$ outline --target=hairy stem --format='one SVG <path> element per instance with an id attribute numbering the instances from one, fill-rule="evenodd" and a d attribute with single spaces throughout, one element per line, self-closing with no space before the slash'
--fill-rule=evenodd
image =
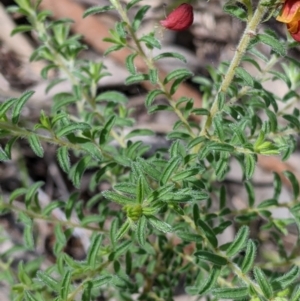
<path id="1" fill-rule="evenodd" d="M 214 100 L 210 112 L 210 116 L 207 117 L 205 124 L 201 131 L 200 136 L 205 135 L 205 134 L 211 125 L 214 116 L 218 113 L 219 109 L 218 107 L 219 97 L 221 93 L 226 93 L 234 77 L 236 68 L 238 67 L 245 52 L 250 42 L 251 38 L 255 32 L 267 10 L 267 7 L 259 4 L 253 16 L 249 21 L 239 43 L 236 50 L 233 58 L 231 62 Z"/>
<path id="2" fill-rule="evenodd" d="M 135 45 L 136 45 L 136 51 L 141 58 L 143 59 L 147 66 L 150 70 L 153 69 L 157 68 L 154 63 L 152 59 L 147 55 L 143 49 L 137 36 L 131 25 L 131 23 L 128 17 L 126 12 L 123 8 L 119 0 L 112 1 L 124 22 L 126 22 L 127 27 L 129 33 L 133 40 Z M 175 113 L 185 126 L 191 136 L 191 137 L 195 138 L 196 136 L 191 127 L 189 123 L 180 110 L 176 107 L 176 103 L 172 98 L 172 96 L 167 89 L 163 82 L 159 77 L 157 83 L 159 87 L 164 93 L 169 103 L 173 109 Z"/>

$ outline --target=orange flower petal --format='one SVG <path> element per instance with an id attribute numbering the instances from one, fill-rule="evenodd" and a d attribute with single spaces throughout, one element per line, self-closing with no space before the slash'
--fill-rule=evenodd
<path id="1" fill-rule="evenodd" d="M 291 22 L 300 20 L 300 1 L 298 0 L 286 0 L 283 5 L 283 8 L 281 13 L 276 19 L 277 21 L 285 23 L 289 23 Z"/>

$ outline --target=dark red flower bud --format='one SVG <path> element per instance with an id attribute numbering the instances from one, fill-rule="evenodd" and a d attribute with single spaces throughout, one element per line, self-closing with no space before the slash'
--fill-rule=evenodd
<path id="1" fill-rule="evenodd" d="M 162 26 L 171 30 L 177 31 L 181 31 L 185 30 L 191 26 L 193 22 L 194 17 L 193 16 L 193 8 L 190 4 L 184 3 L 183 3 L 168 15 L 165 20 L 159 21 Z"/>

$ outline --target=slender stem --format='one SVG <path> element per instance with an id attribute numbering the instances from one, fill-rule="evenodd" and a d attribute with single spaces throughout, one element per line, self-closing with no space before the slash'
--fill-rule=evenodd
<path id="1" fill-rule="evenodd" d="M 86 225 L 81 225 L 73 222 L 69 220 L 61 220 L 57 219 L 52 216 L 46 216 L 35 212 L 30 210 L 22 209 L 17 206 L 11 204 L 7 204 L 3 202 L 1 202 L 1 208 L 6 208 L 12 210 L 16 212 L 21 212 L 32 218 L 36 220 L 41 220 L 46 221 L 52 224 L 58 224 L 66 227 L 75 228 L 81 228 L 87 230 L 94 231 L 98 233 L 107 233 L 107 231 L 94 226 Z"/>
<path id="2" fill-rule="evenodd" d="M 268 71 L 276 64 L 280 61 L 280 60 L 276 54 L 273 54 L 263 70 L 262 70 L 260 75 L 259 76 L 255 78 L 258 82 L 263 82 L 267 79 L 265 77 Z M 229 100 L 229 105 L 232 105 L 237 101 L 243 96 L 247 94 L 247 92 L 252 88 L 248 86 L 243 86 L 237 94 L 238 95 L 234 97 Z"/>
<path id="3" fill-rule="evenodd" d="M 82 148 L 80 144 L 74 144 L 66 140 L 63 140 L 56 137 L 42 135 L 37 133 L 17 126 L 9 123 L 7 122 L 0 121 L 0 128 L 9 131 L 11 135 L 20 137 L 24 137 L 29 138 L 33 133 L 37 136 L 39 140 L 52 144 L 54 144 L 62 146 L 66 146 L 67 148 L 72 149 L 76 151 L 81 151 L 86 153 L 86 149 Z M 98 148 L 100 152 L 105 158 L 110 160 L 113 159 L 112 155 L 106 152 L 103 152 L 97 143 L 94 143 L 96 148 Z"/>
<path id="4" fill-rule="evenodd" d="M 126 12 L 123 8 L 119 0 L 112 1 L 124 22 L 126 22 L 127 27 L 130 35 L 137 49 L 134 50 L 138 53 L 138 54 L 144 61 L 149 69 L 153 69 L 157 68 L 154 63 L 152 59 L 146 54 L 142 47 L 136 34 L 131 25 L 131 23 L 128 17 Z M 191 136 L 191 137 L 195 138 L 196 136 L 187 120 L 183 115 L 181 111 L 176 107 L 176 102 L 172 99 L 172 95 L 169 92 L 164 84 L 160 78 L 159 77 L 157 83 L 160 89 L 164 92 L 165 96 L 169 102 L 169 103 L 172 107 L 175 113 L 185 126 Z M 127 48 L 131 48 L 133 47 L 129 47 Z"/>
<path id="5" fill-rule="evenodd" d="M 236 50 L 233 58 L 231 62 L 223 80 L 216 96 L 213 102 L 210 112 L 210 116 L 207 117 L 205 124 L 201 131 L 200 136 L 205 134 L 209 128 L 214 117 L 219 111 L 218 107 L 219 97 L 221 93 L 226 93 L 234 77 L 236 68 L 238 67 L 243 56 L 248 46 L 252 36 L 255 34 L 256 30 L 267 10 L 267 7 L 259 4 L 253 16 L 248 23 L 239 43 Z"/>
<path id="6" fill-rule="evenodd" d="M 75 77 L 72 70 L 75 66 L 74 59 L 67 60 L 60 52 L 55 49 L 51 40 L 51 35 L 48 33 L 44 23 L 38 20 L 35 13 L 32 19 L 32 22 L 35 28 L 39 38 L 51 52 L 54 58 L 53 61 L 58 67 L 60 69 L 65 73 L 71 82 L 72 86 L 77 86 L 81 84 L 79 80 Z M 89 93 L 82 88 L 83 99 L 80 101 L 76 101 L 77 110 L 79 115 L 84 111 L 84 107 L 85 101 L 89 104 L 93 111 L 96 111 L 98 117 L 101 122 L 104 123 L 105 119 L 100 112 L 97 111 L 97 109 L 94 97 L 90 97 Z M 127 146 L 122 136 L 117 133 L 114 129 L 111 129 L 110 134 L 120 145 L 123 149 Z M 96 86 L 93 82 L 90 89 L 91 91 L 91 95 L 95 95 L 96 91 Z"/>
<path id="7" fill-rule="evenodd" d="M 226 253 L 221 251 L 217 248 L 213 247 L 209 241 L 208 240 L 205 234 L 196 226 L 194 222 L 189 216 L 185 215 L 186 216 L 182 216 L 186 222 L 187 222 L 191 225 L 193 225 L 192 228 L 201 236 L 207 247 L 213 251 L 213 253 L 222 257 L 226 258 L 226 259 L 228 263 L 227 264 L 231 269 L 235 275 L 237 275 L 239 279 L 241 279 L 250 286 L 255 289 L 256 293 L 260 295 L 264 295 L 263 294 L 260 288 L 248 275 L 243 273 L 241 269 L 228 257 L 227 258 Z"/>

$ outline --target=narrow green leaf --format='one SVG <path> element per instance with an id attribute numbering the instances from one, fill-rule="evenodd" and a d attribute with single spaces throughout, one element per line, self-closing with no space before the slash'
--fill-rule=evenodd
<path id="1" fill-rule="evenodd" d="M 169 150 L 169 155 L 170 153 L 171 158 L 178 157 L 182 157 L 182 158 L 186 156 L 186 153 L 185 148 L 180 140 L 177 140 L 173 142 Z"/>
<path id="2" fill-rule="evenodd" d="M 209 110 L 202 108 L 198 108 L 194 109 L 190 112 L 196 115 L 209 116 L 210 114 Z M 199 138 L 204 137 L 202 136 L 200 137 L 196 137 Z"/>
<path id="3" fill-rule="evenodd" d="M 33 296 L 29 291 L 25 291 L 24 293 L 25 299 L 27 301 L 39 301 L 35 296 L 34 298 L 34 294 Z"/>
<path id="4" fill-rule="evenodd" d="M 215 285 L 216 284 L 221 271 L 220 267 L 216 266 L 215 265 L 209 273 L 208 277 L 206 278 L 204 283 L 200 288 L 198 292 L 199 295 L 202 295 L 211 290 Z"/>
<path id="5" fill-rule="evenodd" d="M 113 186 L 114 190 L 115 190 L 122 193 L 127 194 L 131 194 L 129 195 L 135 196 L 136 194 L 137 186 L 135 184 L 131 183 L 124 182 L 126 183 L 120 183 Z"/>
<path id="6" fill-rule="evenodd" d="M 274 75 L 274 78 L 272 79 L 278 79 L 282 81 L 287 84 L 288 89 L 291 89 L 291 85 L 292 85 L 291 81 L 287 75 L 281 72 L 276 71 L 272 70 L 271 70 L 267 72 Z"/>
<path id="7" fill-rule="evenodd" d="M 221 151 L 230 152 L 230 153 L 234 152 L 234 147 L 232 145 L 225 143 L 220 143 L 214 142 L 216 143 L 212 143 L 208 145 L 208 147 L 210 150 L 217 151 Z"/>
<path id="8" fill-rule="evenodd" d="M 21 260 L 18 265 L 17 268 L 19 281 L 27 286 L 28 286 L 32 285 L 32 281 L 27 272 L 25 269 L 23 260 Z"/>
<path id="9" fill-rule="evenodd" d="M 87 143 L 83 143 L 80 145 L 83 150 L 84 150 L 94 159 L 101 162 L 103 158 L 102 153 L 99 147 L 94 143 L 90 142 L 85 142 Z"/>
<path id="10" fill-rule="evenodd" d="M 121 205 L 132 204 L 136 203 L 135 202 L 134 199 L 129 198 L 125 196 L 112 191 L 105 191 L 101 193 L 103 194 L 105 198 L 109 199 Z"/>
<path id="11" fill-rule="evenodd" d="M 12 121 L 15 125 L 16 124 L 18 123 L 21 111 L 25 104 L 29 99 L 35 92 L 33 91 L 28 91 L 24 93 L 23 93 L 21 97 L 17 100 L 12 112 Z"/>
<path id="12" fill-rule="evenodd" d="M 203 239 L 200 235 L 192 233 L 182 232 L 184 231 L 179 231 L 179 232 L 177 231 L 176 233 L 178 236 L 179 237 L 184 241 L 199 243 L 203 241 Z"/>
<path id="13" fill-rule="evenodd" d="M 219 247 L 218 246 L 218 241 L 213 231 L 208 224 L 206 224 L 203 220 L 199 219 L 198 222 L 198 224 L 204 233 L 204 234 L 209 241 L 211 245 L 215 248 Z"/>
<path id="14" fill-rule="evenodd" d="M 192 136 L 188 133 L 180 131 L 173 131 L 168 134 L 167 135 L 167 139 L 172 140 L 170 139 L 179 140 L 189 140 L 191 137 Z"/>
<path id="15" fill-rule="evenodd" d="M 39 270 L 37 273 L 37 277 L 47 286 L 52 290 L 54 291 L 58 291 L 59 284 L 58 281 L 53 278 L 45 272 Z"/>
<path id="16" fill-rule="evenodd" d="M 161 90 L 155 89 L 157 90 L 153 90 L 148 93 L 146 98 L 145 103 L 147 107 L 151 106 L 153 102 L 158 95 L 164 95 L 165 93 Z"/>
<path id="17" fill-rule="evenodd" d="M 107 101 L 112 102 L 118 104 L 124 104 L 128 103 L 128 98 L 123 93 L 116 91 L 107 91 L 100 94 L 96 97 L 96 101 Z"/>
<path id="18" fill-rule="evenodd" d="M 70 161 L 68 152 L 68 148 L 64 146 L 65 147 L 60 147 L 57 151 L 57 156 L 58 162 L 60 166 L 64 172 L 68 173 L 70 169 Z"/>
<path id="19" fill-rule="evenodd" d="M 223 121 L 219 116 L 215 116 L 213 120 L 213 123 L 215 130 L 216 133 L 219 138 L 219 140 L 223 143 L 225 139 L 224 129 L 223 128 L 224 126 L 222 122 Z"/>
<path id="20" fill-rule="evenodd" d="M 173 177 L 172 178 L 173 181 L 179 181 L 184 180 L 197 174 L 199 174 L 205 169 L 203 168 L 192 168 L 188 169 L 178 173 Z"/>
<path id="21" fill-rule="evenodd" d="M 117 241 L 123 237 L 129 230 L 131 225 L 131 223 L 129 219 L 126 220 L 126 221 L 117 232 L 115 235 L 114 240 Z"/>
<path id="22" fill-rule="evenodd" d="M 256 247 L 255 243 L 251 240 L 249 240 L 247 244 L 246 253 L 244 257 L 244 259 L 241 266 L 241 269 L 244 274 L 248 273 L 252 268 L 256 255 Z"/>
<path id="23" fill-rule="evenodd" d="M 132 261 L 132 255 L 129 249 L 126 253 L 125 258 L 125 271 L 127 275 L 131 275 L 132 271 L 133 262 Z"/>
<path id="24" fill-rule="evenodd" d="M 242 226 L 239 230 L 234 240 L 230 245 L 226 252 L 227 256 L 231 257 L 235 255 L 243 249 L 247 242 L 249 234 L 249 228 L 246 226 Z"/>
<path id="25" fill-rule="evenodd" d="M 258 62 L 252 58 L 248 56 L 243 56 L 242 61 L 245 61 L 250 63 L 260 72 L 261 72 L 261 68 L 259 64 L 260 63 L 256 63 Z"/>
<path id="26" fill-rule="evenodd" d="M 245 298 L 249 296 L 249 288 L 247 287 L 241 287 L 237 288 L 220 288 L 212 290 L 212 293 L 216 298 L 221 299 L 219 298 L 226 299 L 230 299 L 232 300 Z"/>
<path id="27" fill-rule="evenodd" d="M 56 69 L 57 67 L 58 66 L 54 64 L 50 64 L 48 65 L 47 65 L 42 69 L 40 73 L 42 78 L 46 80 L 48 79 L 48 74 L 51 69 Z M 54 111 L 55 111 L 55 109 L 51 109 Z M 55 98 L 54 96 L 54 100 L 55 102 Z M 38 50 L 39 49 L 35 50 L 38 51 Z"/>
<path id="28" fill-rule="evenodd" d="M 95 288 L 99 288 L 101 286 L 108 284 L 112 281 L 113 277 L 112 275 L 104 275 L 97 277 L 92 280 L 93 284 L 94 289 Z"/>
<path id="29" fill-rule="evenodd" d="M 76 188 L 80 188 L 81 182 L 82 177 L 85 171 L 90 165 L 93 161 L 92 157 L 88 156 L 85 156 L 73 166 L 69 173 L 69 176 L 73 183 L 73 184 Z"/>
<path id="30" fill-rule="evenodd" d="M 104 145 L 107 141 L 111 131 L 116 121 L 116 115 L 112 115 L 105 124 L 105 125 L 100 134 L 100 145 Z"/>
<path id="31" fill-rule="evenodd" d="M 189 148 L 187 149 L 190 149 L 201 143 L 205 141 L 207 139 L 203 136 L 195 138 L 194 139 L 190 141 L 187 147 Z"/>
<path id="32" fill-rule="evenodd" d="M 293 266 L 287 273 L 280 277 L 279 277 L 271 282 L 272 286 L 282 290 L 288 287 L 292 284 L 297 281 L 299 281 L 300 272 L 300 268 L 297 266 Z"/>
<path id="33" fill-rule="evenodd" d="M 60 243 L 61 245 L 65 245 L 66 241 L 66 238 L 65 233 L 64 233 L 60 224 L 57 224 L 54 228 L 54 232 L 56 239 L 56 241 Z"/>
<path id="34" fill-rule="evenodd" d="M 34 28 L 30 25 L 18 25 L 20 26 L 16 26 L 13 30 L 12 29 L 11 36 L 13 36 L 18 33 L 22 33 L 27 32 L 32 30 Z"/>
<path id="35" fill-rule="evenodd" d="M 92 295 L 93 283 L 92 281 L 86 281 L 84 285 L 84 289 L 82 295 L 81 301 L 91 301 L 92 299 L 91 300 Z"/>
<path id="36" fill-rule="evenodd" d="M 172 226 L 165 222 L 160 220 L 153 216 L 149 216 L 151 217 L 148 217 L 148 220 L 153 227 L 162 232 L 166 233 L 171 232 L 173 231 Z"/>
<path id="37" fill-rule="evenodd" d="M 31 134 L 28 138 L 29 143 L 31 147 L 31 148 L 38 157 L 43 157 L 44 152 L 41 144 L 37 135 L 35 134 Z"/>
<path id="38" fill-rule="evenodd" d="M 18 188 L 12 192 L 9 199 L 9 203 L 11 204 L 14 200 L 18 198 L 19 196 L 24 195 L 27 193 L 27 189 L 25 188 Z"/>
<path id="39" fill-rule="evenodd" d="M 270 110 L 266 109 L 265 111 L 269 119 L 270 127 L 271 132 L 277 132 L 278 125 L 277 116 L 275 113 Z"/>
<path id="40" fill-rule="evenodd" d="M 250 208 L 252 208 L 254 206 L 255 202 L 255 194 L 253 186 L 251 182 L 247 181 L 246 183 L 245 181 L 245 186 L 248 196 L 248 203 Z"/>
<path id="41" fill-rule="evenodd" d="M 8 159 L 11 160 L 11 156 L 12 148 L 14 144 L 19 138 L 19 136 L 18 138 L 17 136 L 12 138 L 6 143 L 4 151 Z"/>
<path id="42" fill-rule="evenodd" d="M 148 108 L 148 112 L 149 114 L 153 114 L 160 111 L 173 111 L 173 108 L 171 106 L 167 105 L 154 105 Z"/>
<path id="43" fill-rule="evenodd" d="M 81 224 L 83 227 L 88 225 L 92 223 L 94 224 L 95 223 L 101 223 L 103 220 L 103 216 L 96 214 L 94 215 L 90 215 L 86 216 L 82 219 L 81 220 Z"/>
<path id="44" fill-rule="evenodd" d="M 149 78 L 150 82 L 154 85 L 156 85 L 158 80 L 158 70 L 156 69 L 150 69 L 149 72 Z"/>
<path id="45" fill-rule="evenodd" d="M 52 202 L 48 204 L 48 205 L 43 208 L 42 214 L 45 216 L 49 216 L 52 212 L 54 209 L 59 208 L 63 208 L 65 206 L 65 202 L 61 201 L 52 201 Z"/>
<path id="46" fill-rule="evenodd" d="M 198 222 L 200 219 L 200 212 L 198 204 L 194 204 L 193 209 L 193 219 L 195 224 L 198 224 Z"/>
<path id="47" fill-rule="evenodd" d="M 191 76 L 190 74 L 184 74 L 183 76 L 176 78 L 172 84 L 171 89 L 170 87 L 170 92 L 168 92 L 172 95 L 174 95 L 181 84 L 181 83 Z"/>
<path id="48" fill-rule="evenodd" d="M 138 221 L 137 225 L 136 236 L 139 243 L 142 247 L 144 247 L 146 242 L 146 230 L 147 220 L 145 216 L 142 216 Z"/>
<path id="49" fill-rule="evenodd" d="M 228 152 L 222 152 L 221 151 L 219 160 L 218 160 L 215 168 L 215 172 L 218 180 L 221 181 L 223 180 L 226 175 L 226 174 L 228 170 L 229 160 L 229 156 Z"/>
<path id="50" fill-rule="evenodd" d="M 165 58 L 171 58 L 178 59 L 186 63 L 187 63 L 185 56 L 182 55 L 178 53 L 172 52 L 165 52 L 163 53 L 162 53 L 158 55 L 153 58 L 153 61 L 155 61 Z"/>
<path id="51" fill-rule="evenodd" d="M 61 128 L 60 129 L 56 134 L 57 137 L 60 137 L 65 136 L 69 134 L 71 134 L 77 131 L 85 131 L 90 129 L 91 128 L 89 124 L 81 122 L 82 123 L 77 122 L 79 123 L 73 123 Z"/>
<path id="52" fill-rule="evenodd" d="M 293 193 L 295 201 L 298 198 L 300 189 L 299 187 L 299 183 L 297 179 L 293 173 L 289 171 L 285 171 L 284 174 L 289 180 L 291 182 L 293 189 Z"/>
<path id="53" fill-rule="evenodd" d="M 145 5 L 141 7 L 140 8 L 136 14 L 132 23 L 132 27 L 134 31 L 137 31 L 140 26 L 142 21 L 144 17 L 147 12 L 151 7 L 150 5 Z"/>
<path id="54" fill-rule="evenodd" d="M 299 301 L 300 297 L 300 285 L 297 285 L 299 286 L 295 289 L 294 290 L 292 297 L 290 300 L 291 301 Z"/>
<path id="55" fill-rule="evenodd" d="M 221 111 L 223 110 L 225 104 L 226 96 L 224 92 L 219 92 L 218 95 L 217 102 L 218 106 L 218 110 Z"/>
<path id="56" fill-rule="evenodd" d="M 30 204 L 34 196 L 37 192 L 40 187 L 44 185 L 44 182 L 40 181 L 39 181 L 35 183 L 31 186 L 30 187 L 27 191 L 26 195 L 25 196 L 25 203 L 27 209 Z"/>
<path id="57" fill-rule="evenodd" d="M 103 53 L 103 56 L 106 56 L 112 52 L 117 51 L 125 47 L 122 45 L 114 45 L 110 47 Z M 109 39 L 103 39 L 103 41 L 107 40 Z"/>
<path id="58" fill-rule="evenodd" d="M 171 176 L 174 171 L 175 171 L 179 164 L 181 160 L 179 157 L 174 157 L 169 161 L 164 170 L 162 173 L 161 177 L 160 182 L 161 185 L 165 185 Z"/>
<path id="59" fill-rule="evenodd" d="M 132 130 L 130 133 L 125 136 L 125 139 L 130 139 L 130 138 L 139 136 L 142 137 L 147 136 L 151 136 L 155 135 L 155 132 L 151 131 L 153 130 L 147 129 L 135 129 L 137 130 Z"/>
<path id="60" fill-rule="evenodd" d="M 4 117 L 4 114 L 19 100 L 16 98 L 11 98 L 7 100 L 0 105 L 0 117 L 1 119 L 3 115 Z"/>
<path id="61" fill-rule="evenodd" d="M 299 117 L 294 116 L 294 115 L 289 114 L 285 114 L 281 116 L 288 121 L 289 121 L 289 122 L 292 127 L 294 127 L 299 130 L 300 128 L 300 124 Z"/>
<path id="62" fill-rule="evenodd" d="M 134 60 L 137 56 L 137 53 L 132 53 L 134 54 L 131 54 L 126 57 L 125 64 L 127 70 L 128 70 L 130 74 L 135 75 L 136 73 L 136 68 L 134 64 Z"/>
<path id="63" fill-rule="evenodd" d="M 282 186 L 282 182 L 280 176 L 275 172 L 273 173 L 274 177 L 274 193 L 273 197 L 274 199 L 278 199 L 279 196 L 281 192 Z"/>
<path id="64" fill-rule="evenodd" d="M 132 75 L 126 78 L 125 83 L 125 85 L 130 85 L 135 83 L 139 83 L 141 82 L 149 79 L 149 75 L 147 74 L 135 74 L 137 75 Z"/>
<path id="65" fill-rule="evenodd" d="M 111 6 L 97 6 L 88 8 L 84 13 L 82 17 L 85 18 L 88 16 L 96 14 L 101 13 L 114 9 L 114 7 L 110 5 Z"/>
<path id="66" fill-rule="evenodd" d="M 240 1 L 228 0 L 230 1 L 227 1 L 223 8 L 224 11 L 229 14 L 243 21 L 247 21 L 247 8 L 242 5 L 241 5 Z"/>
<path id="67" fill-rule="evenodd" d="M 68 270 L 66 270 L 62 279 L 62 280 L 59 292 L 60 297 L 63 301 L 67 301 L 68 299 L 68 295 L 70 290 L 71 278 L 71 272 Z"/>
<path id="68" fill-rule="evenodd" d="M 145 194 L 145 183 L 144 178 L 140 176 L 137 183 L 136 190 L 137 202 L 140 204 L 142 204 L 144 200 Z"/>
<path id="69" fill-rule="evenodd" d="M 171 185 L 165 185 L 160 188 L 159 189 L 154 191 L 147 197 L 148 201 L 148 202 L 152 202 L 158 199 L 160 200 L 164 200 L 164 196 L 168 194 L 169 192 L 173 190 L 174 186 L 174 184 L 169 184 Z"/>
<path id="70" fill-rule="evenodd" d="M 237 67 L 235 71 L 236 75 L 242 79 L 246 84 L 247 85 L 253 87 L 254 85 L 254 80 L 252 76 L 243 68 L 241 67 Z"/>
<path id="71" fill-rule="evenodd" d="M 34 246 L 33 231 L 33 226 L 32 224 L 30 225 L 26 225 L 24 231 L 23 236 L 26 248 L 29 250 L 34 250 Z"/>
<path id="72" fill-rule="evenodd" d="M 140 38 L 140 41 L 145 42 L 148 47 L 150 48 L 154 48 L 161 49 L 161 45 L 158 39 L 157 40 L 153 34 L 148 34 L 150 35 L 145 35 Z"/>
<path id="73" fill-rule="evenodd" d="M 93 236 L 93 239 L 90 245 L 87 256 L 87 261 L 88 265 L 92 268 L 96 267 L 96 264 L 98 255 L 102 241 L 103 237 L 101 234 L 98 234 Z"/>
<path id="74" fill-rule="evenodd" d="M 286 48 L 284 44 L 274 37 L 270 35 L 266 34 L 261 34 L 257 35 L 258 40 L 263 43 L 270 46 L 272 50 L 281 56 L 285 56 L 286 54 Z"/>
<path id="75" fill-rule="evenodd" d="M 132 0 L 126 5 L 126 9 L 127 11 L 131 8 L 136 4 L 141 1 L 143 0 Z"/>
<path id="76" fill-rule="evenodd" d="M 253 270 L 254 276 L 255 278 L 264 295 L 267 299 L 271 299 L 273 296 L 273 290 L 271 285 L 269 281 L 266 277 L 264 273 L 260 268 L 256 267 L 255 266 Z"/>
<path id="77" fill-rule="evenodd" d="M 115 251 L 114 258 L 115 259 L 122 255 L 123 254 L 129 249 L 132 244 L 132 241 L 128 240 L 130 241 L 125 241 L 122 243 L 120 243 Z"/>
<path id="78" fill-rule="evenodd" d="M 259 209 L 261 209 L 270 207 L 274 206 L 278 206 L 278 202 L 277 199 L 268 199 L 263 201 L 256 207 Z"/>
<path id="79" fill-rule="evenodd" d="M 183 78 L 190 77 L 194 75 L 190 70 L 186 69 L 176 69 L 168 74 L 165 78 L 163 83 L 166 84 L 172 80 L 179 78 Z"/>
<path id="80" fill-rule="evenodd" d="M 109 231 L 110 240 L 113 246 L 114 248 L 116 244 L 116 236 L 119 225 L 119 221 L 116 217 L 111 223 Z"/>
<path id="81" fill-rule="evenodd" d="M 244 154 L 244 162 L 245 166 L 244 169 L 245 175 L 247 180 L 248 179 L 252 178 L 252 177 L 254 173 L 256 164 L 256 160 L 254 156 L 250 154 Z"/>
<path id="82" fill-rule="evenodd" d="M 228 263 L 226 258 L 223 257 L 210 252 L 204 251 L 198 251 L 194 253 L 194 256 L 199 257 L 199 258 L 217 265 L 220 266 L 226 265 Z"/>

